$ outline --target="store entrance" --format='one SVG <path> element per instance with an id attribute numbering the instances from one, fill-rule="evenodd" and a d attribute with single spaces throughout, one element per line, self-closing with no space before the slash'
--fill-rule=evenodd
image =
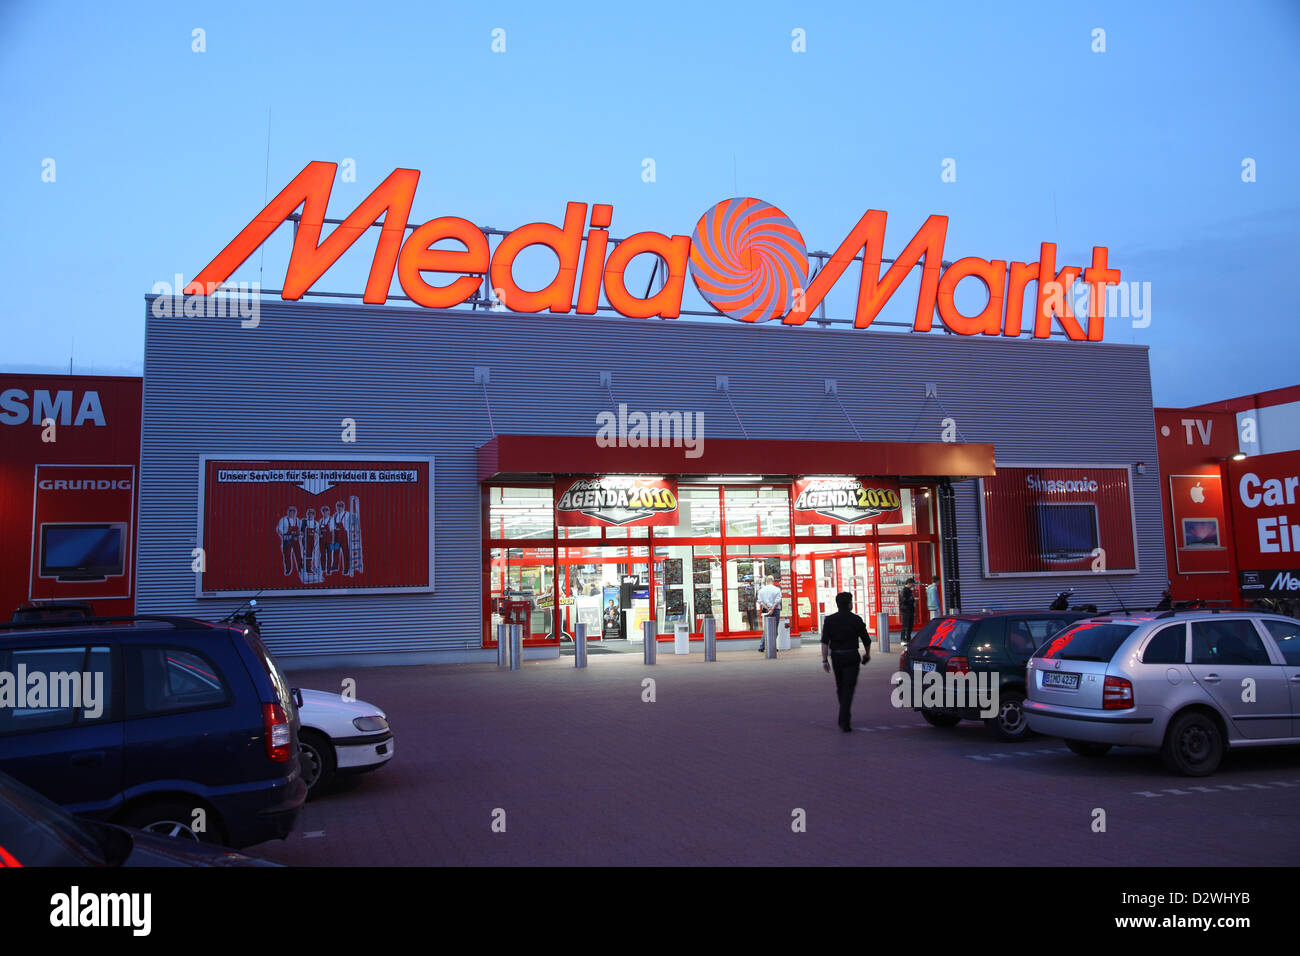
<path id="1" fill-rule="evenodd" d="M 628 640 L 629 636 L 638 639 L 644 634 L 644 623 L 651 617 L 648 549 L 644 546 L 605 546 L 601 547 L 568 547 L 559 549 L 559 564 L 569 602 L 563 606 L 561 618 L 565 639 L 572 639 L 579 622 L 585 623 L 588 641 Z"/>
<path id="2" fill-rule="evenodd" d="M 648 549 L 644 546 L 608 546 L 602 547 L 526 548 L 492 549 L 490 572 L 492 595 L 492 635 L 499 624 L 523 624 L 525 641 L 557 642 L 556 621 L 559 623 L 559 641 L 572 640 L 579 622 L 585 623 L 588 641 L 627 639 L 629 633 L 639 638 L 645 621 L 650 618 Z"/>
<path id="3" fill-rule="evenodd" d="M 913 631 L 929 619 L 927 595 L 934 578 L 933 544 L 912 542 L 872 544 L 840 542 L 822 544 L 797 544 L 796 549 L 798 592 L 796 596 L 796 622 L 800 630 L 819 632 L 823 615 L 836 612 L 835 596 L 843 591 L 853 594 L 853 611 L 863 617 L 874 634 L 877 626 L 876 617 L 881 611 L 888 612 L 891 630 L 901 627 L 899 596 L 908 578 L 916 578 L 912 587 L 915 600 Z"/>

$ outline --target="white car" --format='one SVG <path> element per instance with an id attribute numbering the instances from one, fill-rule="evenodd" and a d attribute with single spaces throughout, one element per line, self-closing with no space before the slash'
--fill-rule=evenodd
<path id="1" fill-rule="evenodd" d="M 391 760 L 394 750 L 394 740 L 385 713 L 373 704 L 347 698 L 338 693 L 300 689 L 302 704 L 298 709 L 301 726 L 299 736 L 302 773 L 308 787 L 308 797 L 315 795 L 338 774 L 363 772 L 376 769 Z"/>

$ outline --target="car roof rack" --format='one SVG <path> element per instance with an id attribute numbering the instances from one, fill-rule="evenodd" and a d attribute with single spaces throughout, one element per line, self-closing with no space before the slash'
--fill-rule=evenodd
<path id="1" fill-rule="evenodd" d="M 1238 607 L 1204 607 L 1200 608 L 1186 608 L 1167 610 L 1161 613 L 1157 618 L 1167 618 L 1182 614 L 1208 614 L 1231 613 L 1281 613 L 1279 612 L 1269 612 L 1258 608 Z"/>
<path id="2" fill-rule="evenodd" d="M 195 618 L 166 615 L 133 615 L 123 616 L 63 619 L 59 620 L 0 623 L 0 631 L 26 630 L 63 629 L 86 626 L 141 621 L 166 623 L 179 630 L 194 630 L 211 628 L 219 625 Z"/>

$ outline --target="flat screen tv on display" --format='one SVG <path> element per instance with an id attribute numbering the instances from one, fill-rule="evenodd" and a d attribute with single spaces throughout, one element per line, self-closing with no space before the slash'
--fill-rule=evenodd
<path id="1" fill-rule="evenodd" d="M 66 580 L 98 580 L 123 574 L 124 570 L 126 523 L 82 524 L 46 524 L 41 526 L 40 543 L 40 576 Z"/>
<path id="2" fill-rule="evenodd" d="M 1096 507 L 1091 504 L 1038 504 L 1037 509 L 1037 524 L 1040 557 L 1047 560 L 1072 560 L 1089 555 L 1098 545 L 1098 524 Z"/>

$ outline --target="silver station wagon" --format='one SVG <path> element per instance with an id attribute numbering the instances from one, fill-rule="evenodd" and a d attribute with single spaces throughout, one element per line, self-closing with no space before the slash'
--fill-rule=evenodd
<path id="1" fill-rule="evenodd" d="M 1189 777 L 1213 774 L 1227 748 L 1300 743 L 1300 621 L 1260 611 L 1198 610 L 1147 614 L 1108 615 L 1077 622 L 1040 646 L 1028 664 L 1025 710 L 1029 727 L 1037 733 L 1063 738 L 1073 752 L 1086 756 L 1102 756 L 1114 745 L 1129 745 L 1159 749 L 1168 768 Z"/>

